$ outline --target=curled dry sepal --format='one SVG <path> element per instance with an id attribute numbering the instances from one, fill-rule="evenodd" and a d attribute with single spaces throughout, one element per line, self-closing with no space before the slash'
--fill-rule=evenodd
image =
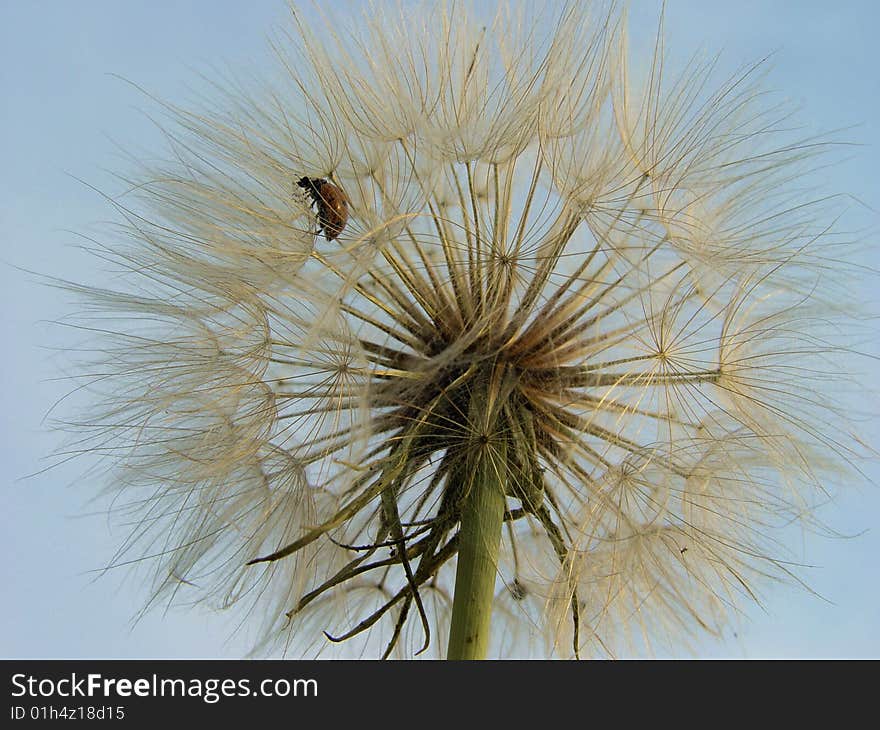
<path id="1" fill-rule="evenodd" d="M 113 290 L 83 287 L 85 328 L 100 333 L 86 383 L 93 407 L 78 420 L 75 448 L 108 457 L 114 510 L 130 530 L 114 561 L 150 569 L 154 600 L 244 608 L 242 626 L 258 631 L 260 649 L 304 657 L 338 650 L 368 656 L 445 652 L 462 506 L 480 468 L 493 470 L 504 500 L 490 656 L 614 656 L 723 627 L 742 599 L 752 600 L 764 579 L 792 577 L 782 530 L 792 519 L 810 524 L 814 507 L 858 466 L 845 358 L 855 328 L 852 245 L 832 228 L 835 198 L 811 196 L 803 181 L 826 146 L 813 139 L 791 139 L 788 112 L 761 92 L 758 64 L 719 82 L 710 64 L 692 63 L 677 77 L 663 66 L 663 43 L 630 69 L 625 24 L 614 9 L 576 4 L 534 15 L 502 8 L 486 24 L 470 19 L 462 6 L 437 6 L 309 25 L 297 9 L 275 47 L 280 75 L 260 86 L 224 80 L 202 110 L 167 109 L 170 159 L 130 174 L 130 192 L 116 200 L 123 233 L 95 250 L 123 271 Z M 344 191 L 348 220 L 332 241 L 320 235 L 322 201 L 296 188 L 303 177 Z"/>

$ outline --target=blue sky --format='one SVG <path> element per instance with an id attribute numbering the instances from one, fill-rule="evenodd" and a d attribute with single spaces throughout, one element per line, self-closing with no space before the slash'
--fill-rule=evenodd
<path id="1" fill-rule="evenodd" d="M 0 514 L 0 580 L 7 596 L 0 606 L 0 657 L 237 657 L 247 649 L 241 641 L 228 638 L 230 624 L 205 609 L 151 613 L 133 626 L 131 621 L 146 597 L 129 573 L 95 574 L 110 558 L 117 543 L 101 513 L 92 515 L 88 501 L 97 491 L 98 477 L 81 476 L 82 467 L 69 463 L 26 480 L 20 478 L 46 466 L 43 458 L 56 441 L 41 422 L 44 415 L 70 388 L 60 377 L 63 358 L 49 348 L 60 339 L 47 321 L 64 317 L 64 300 L 13 266 L 72 279 L 90 278 L 94 262 L 77 249 L 76 232 L 87 232 L 113 212 L 83 180 L 99 189 L 113 189 L 112 170 L 124 167 L 121 149 L 144 153 L 161 148 L 161 138 L 146 115 L 150 105 L 123 77 L 170 101 L 184 98 L 214 66 L 260 66 L 266 63 L 265 37 L 287 16 L 282 0 L 157 2 L 0 0 L 0 312 L 6 356 L 0 359 L 0 483 L 4 507 Z M 873 35 L 880 22 L 878 5 L 868 0 L 838 2 L 669 0 L 666 17 L 669 52 L 685 58 L 696 48 L 722 52 L 722 68 L 729 70 L 773 52 L 769 82 L 804 109 L 800 117 L 818 132 L 848 127 L 845 138 L 863 144 L 844 153 L 849 158 L 825 173 L 830 189 L 854 193 L 865 207 L 854 206 L 847 228 L 872 229 L 865 239 L 877 242 L 880 202 L 880 131 L 880 86 Z M 877 561 L 880 551 L 880 489 L 856 484 L 821 514 L 844 538 L 807 535 L 793 545 L 809 568 L 804 574 L 819 597 L 795 588 L 771 587 L 726 640 L 697 645 L 697 657 L 880 657 L 880 600 Z M 635 28 L 646 28 L 659 3 L 634 1 L 631 16 Z M 865 264 L 880 266 L 880 245 L 872 243 Z M 877 420 L 864 426 L 865 435 L 880 444 Z M 868 474 L 876 486 L 880 472 L 875 465 Z"/>

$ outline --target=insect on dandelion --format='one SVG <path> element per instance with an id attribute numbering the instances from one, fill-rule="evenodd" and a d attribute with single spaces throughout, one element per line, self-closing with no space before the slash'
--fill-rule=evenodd
<path id="1" fill-rule="evenodd" d="M 292 8 L 290 30 L 274 45 L 281 76 L 259 88 L 224 82 L 205 110 L 168 107 L 169 160 L 132 172 L 127 193 L 116 200 L 123 232 L 99 252 L 124 271 L 115 289 L 83 289 L 89 331 L 99 331 L 96 375 L 86 379 L 94 407 L 79 421 L 80 448 L 108 457 L 115 511 L 131 528 L 115 560 L 150 569 L 153 602 L 193 602 L 240 608 L 261 649 L 303 656 L 340 651 L 372 656 L 617 656 L 722 627 L 767 579 L 791 577 L 782 529 L 792 519 L 809 525 L 814 507 L 858 466 L 845 404 L 847 339 L 854 325 L 850 242 L 832 228 L 835 198 L 810 199 L 801 183 L 827 145 L 790 136 L 788 109 L 766 100 L 759 63 L 720 81 L 712 63 L 691 63 L 677 76 L 665 66 L 662 38 L 644 63 L 630 63 L 626 26 L 615 6 L 573 4 L 531 12 L 502 6 L 488 22 L 474 21 L 463 6 L 439 4 L 352 20 L 327 19 L 329 33 L 313 28 Z"/>
<path id="2" fill-rule="evenodd" d="M 298 186 L 306 190 L 317 208 L 319 226 L 327 241 L 337 238 L 344 230 L 348 217 L 348 200 L 344 193 L 336 186 L 323 179 L 314 179 L 303 177 L 297 182 Z"/>

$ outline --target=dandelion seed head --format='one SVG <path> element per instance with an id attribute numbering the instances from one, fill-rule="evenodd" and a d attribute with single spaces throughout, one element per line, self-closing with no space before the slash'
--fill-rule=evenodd
<path id="1" fill-rule="evenodd" d="M 619 655 L 723 628 L 768 578 L 790 578 L 787 550 L 772 535 L 793 519 L 809 525 L 816 505 L 858 464 L 859 450 L 847 436 L 846 330 L 854 315 L 846 305 L 828 306 L 834 276 L 847 277 L 847 241 L 830 226 L 831 199 L 807 197 L 798 183 L 824 146 L 787 133 L 788 110 L 766 100 L 757 65 L 720 80 L 712 62 L 670 73 L 661 43 L 640 71 L 631 71 L 625 21 L 613 5 L 498 11 L 490 20 L 472 18 L 462 6 L 439 3 L 415 12 L 389 9 L 353 23 L 330 17 L 314 27 L 293 7 L 289 26 L 273 45 L 281 74 L 261 87 L 219 83 L 209 109 L 167 107 L 169 160 L 132 173 L 127 194 L 114 201 L 122 220 L 118 241 L 97 251 L 123 272 L 115 290 L 85 290 L 85 321 L 101 335 L 88 388 L 97 406 L 77 422 L 79 448 L 105 456 L 113 472 L 114 509 L 131 527 L 115 561 L 150 566 L 154 601 L 201 601 L 237 609 L 263 652 L 410 656 L 424 643 L 442 655 L 452 595 L 460 516 L 474 453 L 504 464 L 504 525 L 498 571 L 494 649 L 498 654 Z M 347 202 L 347 222 L 329 229 L 325 203 L 303 179 L 330 184 Z"/>

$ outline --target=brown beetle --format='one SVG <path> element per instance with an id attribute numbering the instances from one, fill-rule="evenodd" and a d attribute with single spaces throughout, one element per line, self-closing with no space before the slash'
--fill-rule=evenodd
<path id="1" fill-rule="evenodd" d="M 348 219 L 348 198 L 340 188 L 323 178 L 314 178 L 302 177 L 296 184 L 308 192 L 317 208 L 318 221 L 320 230 L 324 233 L 326 240 L 330 241 L 338 237 L 345 227 Z"/>

